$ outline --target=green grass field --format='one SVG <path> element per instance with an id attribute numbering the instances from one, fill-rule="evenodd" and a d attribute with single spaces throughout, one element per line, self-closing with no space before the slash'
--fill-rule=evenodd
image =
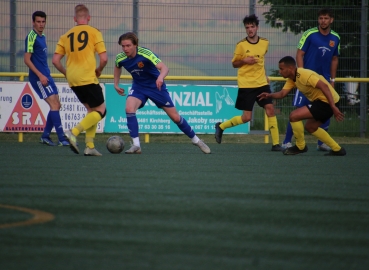
<path id="1" fill-rule="evenodd" d="M 322 152 L 315 151 L 315 138 L 307 137 L 309 152 L 295 156 L 286 156 L 270 150 L 271 144 L 263 144 L 264 136 L 240 136 L 226 135 L 221 145 L 214 143 L 213 135 L 200 135 L 212 149 L 212 154 L 205 155 L 182 135 L 151 135 L 149 144 L 142 141 L 142 155 L 109 154 L 105 147 L 105 141 L 111 134 L 97 135 L 96 146 L 102 153 L 103 157 L 88 157 L 73 154 L 68 147 L 49 147 L 37 143 L 38 135 L 25 134 L 23 143 L 17 142 L 17 135 L 0 133 L 0 270 L 25 269 L 187 269 L 369 269 L 369 194 L 368 139 L 336 138 L 349 153 L 344 157 L 325 157 Z M 31 224 L 35 209 L 43 212 Z M 46 213 L 52 214 L 53 219 L 45 222 Z M 123 134 L 128 148 L 128 134 Z M 84 135 L 79 136 L 81 149 Z"/>

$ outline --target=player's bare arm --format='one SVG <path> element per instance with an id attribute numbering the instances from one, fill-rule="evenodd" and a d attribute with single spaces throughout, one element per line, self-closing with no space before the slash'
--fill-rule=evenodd
<path id="1" fill-rule="evenodd" d="M 114 69 L 114 87 L 118 94 L 122 96 L 125 96 L 125 91 L 124 89 L 119 87 L 119 83 L 121 72 L 121 68 L 119 68 L 115 66 Z"/>
<path id="2" fill-rule="evenodd" d="M 296 61 L 297 67 L 302 68 L 304 67 L 304 63 L 303 58 L 305 54 L 305 52 L 300 49 L 298 49 L 296 55 Z"/>
<path id="3" fill-rule="evenodd" d="M 344 119 L 344 114 L 337 108 L 335 104 L 331 93 L 328 86 L 323 82 L 324 81 L 319 80 L 316 86 L 316 88 L 319 88 L 326 97 L 330 106 L 331 107 L 334 114 L 336 120 L 339 121 L 343 121 Z"/>
<path id="4" fill-rule="evenodd" d="M 99 67 L 96 68 L 95 73 L 97 77 L 100 77 L 103 70 L 106 65 L 107 65 L 108 61 L 108 56 L 106 52 L 103 52 L 99 54 L 99 60 L 100 58 Z"/>
<path id="5" fill-rule="evenodd" d="M 259 95 L 258 94 L 259 100 L 270 98 L 277 99 L 281 99 L 285 97 L 288 93 L 290 91 L 283 89 L 282 90 L 278 92 L 270 93 L 264 92 Z"/>
<path id="6" fill-rule="evenodd" d="M 43 86 L 47 86 L 48 85 L 48 81 L 47 77 L 42 74 L 34 65 L 31 60 L 31 58 L 32 54 L 27 52 L 24 55 L 24 63 L 37 75 L 40 80 L 40 81 Z"/>
<path id="7" fill-rule="evenodd" d="M 157 64 L 156 67 L 160 72 L 160 74 L 157 79 L 156 81 L 156 85 L 159 91 L 160 91 L 162 86 L 164 82 L 164 78 L 168 75 L 169 71 L 168 67 L 162 62 L 161 62 Z"/>
<path id="8" fill-rule="evenodd" d="M 332 57 L 330 73 L 331 75 L 331 80 L 330 82 L 333 87 L 334 87 L 334 85 L 335 81 L 334 81 L 336 77 L 336 74 L 338 66 L 338 56 L 334 56 Z"/>
<path id="9" fill-rule="evenodd" d="M 65 56 L 60 54 L 54 53 L 52 60 L 52 62 L 56 69 L 60 72 L 66 77 L 66 70 L 61 63 L 61 59 Z"/>

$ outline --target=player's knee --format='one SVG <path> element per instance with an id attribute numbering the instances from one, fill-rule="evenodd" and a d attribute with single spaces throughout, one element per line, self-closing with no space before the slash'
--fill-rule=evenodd
<path id="1" fill-rule="evenodd" d="M 106 108 L 105 110 L 102 114 L 100 111 L 97 111 L 100 115 L 102 119 L 106 116 L 107 112 Z"/>
<path id="2" fill-rule="evenodd" d="M 251 121 L 251 117 L 244 115 L 243 116 L 242 114 L 241 119 L 243 123 L 247 123 L 247 122 Z"/>

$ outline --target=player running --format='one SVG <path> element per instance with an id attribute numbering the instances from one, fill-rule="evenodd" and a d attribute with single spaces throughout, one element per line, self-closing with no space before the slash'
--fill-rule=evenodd
<path id="1" fill-rule="evenodd" d="M 125 95 L 125 90 L 119 87 L 119 81 L 122 67 L 126 69 L 131 75 L 133 79 L 132 87 L 129 92 L 126 102 L 126 110 L 127 124 L 130 135 L 133 141 L 131 148 L 124 152 L 127 154 L 141 154 L 141 149 L 140 145 L 138 121 L 136 115 L 136 111 L 144 106 L 148 99 L 152 100 L 158 108 L 162 108 L 175 124 L 176 123 L 180 130 L 190 138 L 193 144 L 199 147 L 204 154 L 211 154 L 210 148 L 201 140 L 197 136 L 185 119 L 178 113 L 169 95 L 164 79 L 167 75 L 169 71 L 168 67 L 150 50 L 146 48 L 138 46 L 138 38 L 134 33 L 129 32 L 120 36 L 118 43 L 122 48 L 123 52 L 116 56 L 114 72 L 114 87 L 119 95 Z"/>

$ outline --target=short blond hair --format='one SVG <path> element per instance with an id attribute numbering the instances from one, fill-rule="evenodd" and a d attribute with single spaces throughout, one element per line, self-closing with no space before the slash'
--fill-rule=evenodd
<path id="1" fill-rule="evenodd" d="M 89 11 L 87 7 L 83 4 L 78 4 L 75 8 L 75 17 L 88 17 L 89 15 Z"/>

